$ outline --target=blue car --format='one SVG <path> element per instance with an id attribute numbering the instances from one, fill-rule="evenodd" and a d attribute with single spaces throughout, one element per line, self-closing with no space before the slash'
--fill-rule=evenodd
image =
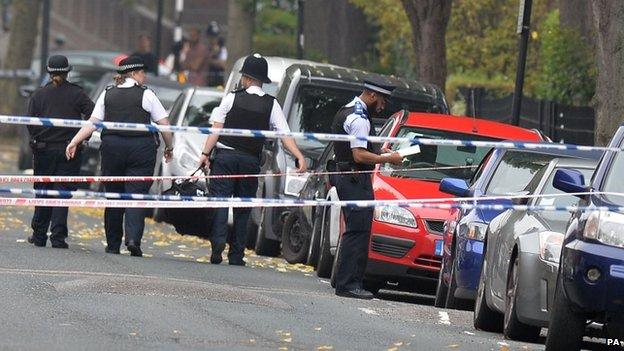
<path id="1" fill-rule="evenodd" d="M 440 307 L 471 310 L 476 294 L 483 261 L 483 242 L 489 222 L 504 211 L 473 209 L 457 211 L 457 218 L 447 224 L 445 230 L 442 265 L 436 291 L 435 307 Z M 554 159 L 560 157 L 598 159 L 601 153 L 560 150 L 543 151 L 520 149 L 494 149 L 483 161 L 470 183 L 462 179 L 446 178 L 440 182 L 440 190 L 459 197 L 486 197 L 512 195 L 527 195 L 524 189 L 536 173 Z M 512 200 L 508 199 L 480 200 L 479 204 L 511 204 Z"/>
<path id="2" fill-rule="evenodd" d="M 568 224 L 564 239 L 546 345 L 546 350 L 580 350 L 583 337 L 589 330 L 585 328 L 593 322 L 602 325 L 602 336 L 606 338 L 607 346 L 621 345 L 624 338 L 624 213 L 612 210 L 613 206 L 624 206 L 624 183 L 620 177 L 624 177 L 624 153 L 608 151 L 604 155 L 588 187 L 584 185 L 583 175 L 575 170 L 565 169 L 558 170 L 553 181 L 554 187 L 569 193 L 592 192 L 588 195 L 581 195 L 580 205 L 590 207 L 575 211 Z M 609 146 L 620 148 L 624 145 L 624 126 L 620 126 Z M 601 206 L 611 207 L 611 210 L 596 208 Z"/>

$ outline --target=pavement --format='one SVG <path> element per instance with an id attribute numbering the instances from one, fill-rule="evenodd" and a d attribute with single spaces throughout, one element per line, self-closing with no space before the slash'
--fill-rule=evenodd
<path id="1" fill-rule="evenodd" d="M 70 208 L 70 249 L 38 248 L 26 243 L 32 209 L 21 207 L 0 207 L 0 346 L 0 350 L 255 350 L 542 350 L 544 338 L 537 344 L 515 342 L 503 339 L 502 335 L 473 330 L 471 312 L 433 308 L 433 297 L 385 290 L 373 301 L 352 300 L 335 296 L 327 280 L 317 278 L 312 268 L 304 265 L 291 265 L 281 258 L 259 257 L 249 250 L 246 267 L 209 264 L 210 243 L 199 238 L 177 235 L 171 226 L 148 220 L 142 245 L 145 258 L 131 257 L 126 250 L 120 255 L 104 254 L 103 210 Z M 16 174 L 16 147 L 0 144 L 0 174 Z"/>

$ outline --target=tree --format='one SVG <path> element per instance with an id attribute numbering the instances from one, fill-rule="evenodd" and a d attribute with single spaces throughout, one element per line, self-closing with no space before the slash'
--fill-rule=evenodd
<path id="1" fill-rule="evenodd" d="M 595 143 L 599 145 L 606 145 L 611 138 L 613 133 L 624 120 L 624 77 L 624 51 L 621 47 L 624 43 L 624 2 L 608 0 L 594 0 L 592 4 L 594 23 L 596 34 L 596 44 L 598 67 L 598 75 L 596 91 L 596 106 Z"/>
<path id="2" fill-rule="evenodd" d="M 8 70 L 23 69 L 29 69 L 32 61 L 37 34 L 39 10 L 41 2 L 37 0 L 22 0 L 20 1 L 13 1 L 12 6 L 13 17 L 10 26 L 10 36 L 8 49 L 4 61 L 3 68 Z M 26 79 L 18 79 L 11 78 L 7 79 L 0 79 L 0 91 L 2 91 L 3 97 L 0 103 L 0 113 L 5 114 L 13 114 L 21 112 L 24 106 L 19 94 L 19 86 L 26 83 Z M 14 134 L 15 128 L 4 125 L 0 130 L 1 135 L 9 135 Z"/>
<path id="3" fill-rule="evenodd" d="M 591 44 L 594 36 L 593 33 L 593 27 L 592 8 L 591 1 L 583 0 L 559 0 L 558 5 L 560 13 L 560 24 L 562 28 L 576 29 L 586 43 Z"/>
<path id="4" fill-rule="evenodd" d="M 434 84 L 444 90 L 447 74 L 446 59 L 446 38 L 445 38 L 447 27 L 451 13 L 452 0 L 401 0 L 411 26 L 413 46 L 416 60 L 416 70 L 420 80 Z"/>
<path id="5" fill-rule="evenodd" d="M 256 4 L 256 0 L 230 0 L 228 3 L 228 30 L 227 37 L 228 59 L 226 65 L 226 71 L 230 71 L 235 61 L 239 58 L 251 54 L 255 22 Z"/>

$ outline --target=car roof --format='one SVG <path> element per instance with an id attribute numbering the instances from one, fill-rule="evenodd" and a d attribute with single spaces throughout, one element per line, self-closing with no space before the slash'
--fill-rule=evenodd
<path id="1" fill-rule="evenodd" d="M 554 155 L 560 157 L 577 158 L 595 160 L 599 160 L 602 155 L 602 151 L 598 150 L 584 151 L 568 149 L 563 150 L 559 149 L 537 149 L 515 148 L 508 148 L 506 149 L 495 149 L 499 152 L 503 153 L 507 151 L 517 151 L 526 153 Z"/>
<path id="2" fill-rule="evenodd" d="M 274 56 L 263 56 L 267 60 L 268 68 L 268 75 L 272 82 L 280 82 L 282 79 L 287 68 L 294 64 L 314 64 L 314 62 L 312 61 L 296 59 Z M 233 66 L 233 70 L 240 70 L 244 61 L 246 56 L 238 59 Z"/>
<path id="3" fill-rule="evenodd" d="M 460 117 L 451 115 L 428 113 L 414 112 L 410 112 L 406 120 L 403 124 L 408 126 L 421 127 L 462 133 L 501 139 L 502 140 L 521 140 L 538 142 L 542 141 L 541 137 L 538 132 L 520 127 L 493 121 L 468 117 Z"/>
<path id="4" fill-rule="evenodd" d="M 206 87 L 196 86 L 194 87 L 189 87 L 184 90 L 193 90 L 194 95 L 195 94 L 205 95 L 216 96 L 222 96 L 224 92 L 222 89 L 211 87 Z"/>

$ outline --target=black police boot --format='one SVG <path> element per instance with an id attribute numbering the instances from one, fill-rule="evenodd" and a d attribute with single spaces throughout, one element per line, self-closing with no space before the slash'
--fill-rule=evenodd
<path id="1" fill-rule="evenodd" d="M 54 248 L 66 249 L 69 247 L 67 243 L 63 240 L 58 240 L 60 241 L 51 241 L 51 246 Z"/>
<path id="2" fill-rule="evenodd" d="M 212 245 L 212 251 L 210 259 L 211 264 L 219 264 L 223 261 L 222 254 L 225 248 L 225 243 L 220 243 L 222 244 L 218 244 Z"/>
<path id="3" fill-rule="evenodd" d="M 241 258 L 237 259 L 229 259 L 228 262 L 229 265 L 240 266 L 245 266 L 246 264 L 246 262 Z"/>
<path id="4" fill-rule="evenodd" d="M 142 252 L 140 248 L 140 244 L 137 243 L 137 242 L 130 240 L 126 245 L 128 250 L 131 254 L 131 256 L 138 257 L 142 257 Z"/>
<path id="5" fill-rule="evenodd" d="M 108 246 L 105 248 L 105 252 L 111 254 L 120 254 L 120 249 L 118 248 L 112 248 Z"/>
<path id="6" fill-rule="evenodd" d="M 34 235 L 32 235 L 27 238 L 28 243 L 34 244 L 34 246 L 41 247 L 45 247 L 46 245 L 47 240 L 47 236 L 44 238 L 40 238 Z"/>
<path id="7" fill-rule="evenodd" d="M 359 289 L 349 290 L 336 290 L 336 295 L 338 296 L 352 298 L 369 300 L 374 298 L 374 295 L 370 292 L 366 290 L 357 288 Z"/>

